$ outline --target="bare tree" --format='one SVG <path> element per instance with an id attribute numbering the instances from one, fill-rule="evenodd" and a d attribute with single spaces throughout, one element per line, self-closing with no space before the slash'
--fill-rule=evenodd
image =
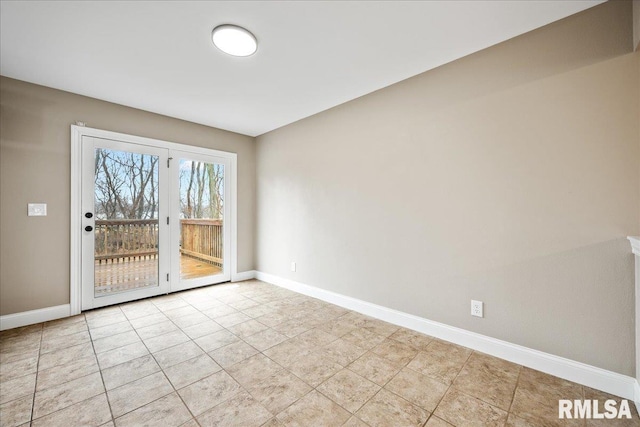
<path id="1" fill-rule="evenodd" d="M 220 219 L 222 218 L 223 206 L 222 202 L 223 200 L 223 185 L 224 173 L 222 168 L 220 165 L 208 164 L 206 166 L 208 176 L 209 196 L 209 214 L 211 218 Z"/>
<path id="2" fill-rule="evenodd" d="M 196 171 L 197 193 L 197 197 L 195 205 L 195 218 L 203 218 L 203 198 L 205 187 L 204 183 L 205 179 L 205 174 L 203 168 L 203 163 L 199 162 L 196 162 Z"/>
<path id="3" fill-rule="evenodd" d="M 104 219 L 134 218 L 141 219 L 157 218 L 157 188 L 158 156 L 137 154 L 105 149 L 97 149 L 95 156 L 95 189 L 96 213 L 97 217 Z"/>
<path id="4" fill-rule="evenodd" d="M 186 162 L 181 162 L 179 177 L 180 183 L 180 198 L 181 216 L 184 218 L 201 218 L 222 219 L 223 211 L 224 173 L 224 167 L 221 165 L 202 162 Z"/>

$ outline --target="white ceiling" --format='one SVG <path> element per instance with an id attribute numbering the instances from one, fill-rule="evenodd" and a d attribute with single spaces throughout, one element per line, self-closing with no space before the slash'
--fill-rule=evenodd
<path id="1" fill-rule="evenodd" d="M 473 1 L 324 1 L 196 2 L 142 1 L 108 2 L 2 1 L 0 5 L 0 74 L 10 77 L 207 125 L 255 136 L 293 122 L 596 5 L 602 1 Z M 258 53 L 248 58 L 233 58 L 219 51 L 212 45 L 210 36 L 213 27 L 225 23 L 243 25 L 257 36 L 259 43 Z"/>

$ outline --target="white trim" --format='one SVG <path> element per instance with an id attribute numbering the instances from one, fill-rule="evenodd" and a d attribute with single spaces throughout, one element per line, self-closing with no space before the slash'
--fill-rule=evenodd
<path id="1" fill-rule="evenodd" d="M 70 224 L 71 228 L 70 245 L 70 299 L 71 315 L 79 314 L 81 310 L 81 290 L 82 270 L 81 255 L 82 225 L 81 184 L 82 162 L 82 137 L 85 136 L 117 141 L 129 142 L 137 144 L 204 155 L 221 157 L 230 160 L 230 182 L 226 184 L 231 188 L 231 240 L 230 245 L 231 261 L 231 280 L 236 280 L 237 270 L 237 221 L 237 154 L 208 148 L 189 145 L 92 128 L 81 126 L 71 125 L 71 213 Z"/>
<path id="2" fill-rule="evenodd" d="M 12 314 L 0 316 L 0 330 L 5 330 L 53 320 L 70 316 L 71 310 L 70 304 L 65 304 L 63 305 L 55 306 Z"/>
<path id="3" fill-rule="evenodd" d="M 81 143 L 82 135 L 80 131 L 81 127 L 71 125 L 71 177 L 70 236 L 70 315 L 78 315 L 81 311 L 81 291 L 80 287 L 82 274 L 81 252 L 82 244 L 82 236 L 81 229 L 82 215 L 81 196 L 82 192 L 81 181 L 82 168 Z"/>
<path id="4" fill-rule="evenodd" d="M 626 238 L 630 241 L 632 247 L 632 251 L 635 255 L 640 256 L 640 237 L 630 236 Z"/>
<path id="5" fill-rule="evenodd" d="M 230 182 L 231 194 L 231 217 L 233 220 L 231 226 L 231 239 L 232 243 L 231 248 L 232 253 L 231 260 L 231 282 L 238 281 L 237 276 L 238 276 L 237 265 L 238 254 L 237 237 L 238 226 L 237 215 L 237 156 L 235 156 L 229 160 L 231 160 Z"/>
<path id="6" fill-rule="evenodd" d="M 254 270 L 248 270 L 250 271 L 239 272 L 232 276 L 232 282 L 237 282 L 254 279 L 256 278 L 256 271 Z"/>
<path id="7" fill-rule="evenodd" d="M 634 378 L 554 355 L 504 341 L 395 310 L 357 299 L 266 273 L 257 271 L 255 275 L 257 279 L 352 310 L 400 326 L 404 327 L 488 354 L 596 389 L 628 399 L 634 399 L 634 393 L 637 382 Z"/>
<path id="8" fill-rule="evenodd" d="M 633 254 L 635 255 L 637 260 L 640 259 L 640 237 L 633 236 L 629 236 L 628 239 L 631 244 Z M 636 408 L 640 413 L 640 384 L 637 379 L 634 385 L 634 399 Z M 638 271 L 636 271 L 636 281 L 635 286 L 636 294 L 638 293 L 640 285 Z M 637 303 L 636 304 L 636 329 L 638 326 L 638 316 L 639 316 Z M 636 366 L 636 376 L 640 378 L 640 372 L 638 372 L 640 366 Z M 636 342 L 636 353 L 640 347 L 640 342 Z M 636 338 L 640 335 L 638 331 L 636 331 Z M 636 268 L 639 264 L 636 260 Z"/>
<path id="9" fill-rule="evenodd" d="M 87 136 L 126 142 L 131 142 L 136 144 L 189 152 L 207 155 L 211 155 L 228 158 L 237 157 L 237 153 L 228 152 L 209 148 L 162 140 L 109 131 L 81 126 L 71 125 L 72 132 L 77 131 L 80 136 Z"/>

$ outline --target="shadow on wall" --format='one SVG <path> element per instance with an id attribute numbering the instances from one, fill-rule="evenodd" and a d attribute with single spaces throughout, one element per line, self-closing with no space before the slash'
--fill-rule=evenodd
<path id="1" fill-rule="evenodd" d="M 57 151 L 54 144 L 47 144 L 47 139 L 44 134 L 46 116 L 51 114 L 54 105 L 45 98 L 39 98 L 16 93 L 3 87 L 0 96 L 0 140 L 3 146 L 11 149 L 46 151 Z M 16 98 L 20 98 L 20 103 L 12 102 Z M 15 108 L 17 104 L 21 108 Z"/>
<path id="2" fill-rule="evenodd" d="M 473 296 L 467 293 L 467 298 L 485 299 L 488 301 L 485 321 L 475 322 L 469 317 L 464 327 L 473 327 L 480 332 L 514 343 L 523 345 L 628 375 L 633 376 L 635 371 L 634 260 L 627 237 L 615 239 L 532 259 L 465 277 L 468 293 L 473 289 Z M 530 304 L 533 300 L 544 304 Z"/>
<path id="3" fill-rule="evenodd" d="M 542 29 L 529 32 L 409 79 L 396 83 L 391 92 L 385 87 L 384 103 L 394 102 L 388 95 L 396 94 L 396 102 L 404 106 L 412 99 L 420 104 L 420 108 L 428 108 L 428 103 L 433 102 L 433 110 L 443 109 L 448 105 L 456 104 L 521 85 L 574 70 L 634 51 L 631 38 L 633 23 L 629 17 L 631 6 L 630 2 L 608 2 L 547 25 Z M 413 97 L 407 97 L 405 89 L 412 92 Z M 420 80 L 419 85 L 414 80 Z"/>
<path id="4" fill-rule="evenodd" d="M 257 270 L 620 373 L 634 375 L 633 261 L 626 235 L 639 231 L 638 142 L 638 62 L 631 52 L 630 2 L 606 2 L 589 10 L 261 136 L 257 140 L 258 163 Z M 479 319 L 470 316 L 470 299 L 485 301 L 487 317 Z M 288 268 L 293 260 L 299 264 L 295 273 Z"/>

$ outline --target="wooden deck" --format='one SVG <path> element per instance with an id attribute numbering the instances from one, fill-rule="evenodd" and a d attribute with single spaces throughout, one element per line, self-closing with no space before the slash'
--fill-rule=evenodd
<path id="1" fill-rule="evenodd" d="M 95 292 L 96 296 L 139 289 L 158 285 L 157 268 L 158 260 L 154 257 L 137 257 L 139 258 L 122 259 L 112 262 L 95 262 Z M 222 269 L 210 263 L 181 254 L 181 279 L 192 279 L 221 273 Z"/>
<path id="2" fill-rule="evenodd" d="M 222 272 L 221 268 L 208 262 L 204 261 L 184 255 L 181 255 L 181 279 L 192 279 L 217 274 Z"/>

